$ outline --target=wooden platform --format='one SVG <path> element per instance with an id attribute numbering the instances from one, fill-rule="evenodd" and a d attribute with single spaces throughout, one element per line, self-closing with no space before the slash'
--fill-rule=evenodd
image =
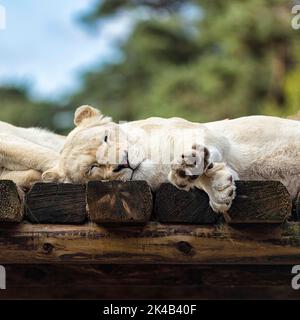
<path id="1" fill-rule="evenodd" d="M 43 225 L 22 224 L 16 225 L 0 225 L 0 260 L 2 264 L 25 263 L 33 264 L 38 263 L 44 263 L 53 264 L 66 263 L 127 264 L 154 264 L 158 263 L 173 264 L 295 264 L 300 263 L 300 247 L 296 244 L 300 236 L 295 230 L 291 234 L 291 229 L 299 229 L 299 224 L 287 224 L 282 231 L 281 226 L 273 225 L 252 227 L 242 226 L 233 228 L 225 225 L 214 226 L 176 225 L 166 225 L 152 222 L 143 227 L 125 226 L 106 228 L 91 223 L 81 226 Z"/>
<path id="2" fill-rule="evenodd" d="M 153 195 L 144 182 L 135 182 L 129 185 L 118 182 L 108 183 L 98 183 L 86 186 L 78 185 L 39 184 L 34 186 L 22 201 L 12 183 L 0 181 L 4 185 L 0 200 L 4 219 L 0 224 L 0 263 L 6 267 L 7 277 L 7 290 L 0 290 L 0 299 L 12 298 L 17 299 L 45 298 L 100 299 L 211 299 L 290 298 L 299 299 L 300 293 L 291 288 L 291 267 L 300 263 L 300 222 L 293 221 L 291 201 L 285 188 L 279 182 L 239 182 L 237 199 L 229 213 L 230 220 L 227 224 L 224 219 L 210 211 L 207 196 L 200 191 L 184 192 L 165 184 Z M 13 208 L 11 216 L 2 208 Z M 20 209 L 25 208 L 20 220 Z"/>
<path id="3" fill-rule="evenodd" d="M 7 267 L 7 290 L 0 292 L 0 298 L 101 298 L 105 299 L 170 298 L 193 299 L 224 298 L 300 298 L 300 292 L 291 289 L 291 267 L 300 262 L 300 223 L 286 223 L 282 229 L 279 225 L 258 226 L 257 228 L 218 226 L 164 225 L 153 222 L 144 227 L 127 226 L 116 228 L 106 228 L 91 224 L 80 226 L 42 225 L 23 224 L 17 225 L 2 225 L 0 231 L 0 262 Z"/>

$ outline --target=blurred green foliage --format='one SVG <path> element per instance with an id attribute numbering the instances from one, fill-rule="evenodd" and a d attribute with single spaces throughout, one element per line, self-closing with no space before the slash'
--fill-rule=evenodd
<path id="1" fill-rule="evenodd" d="M 123 58 L 118 62 L 87 71 L 83 76 L 81 89 L 69 98 L 68 104 L 63 107 L 64 112 L 73 111 L 75 107 L 84 104 L 90 104 L 101 108 L 103 112 L 113 116 L 117 120 L 130 120 L 150 116 L 182 116 L 194 121 L 207 121 L 253 114 L 267 114 L 285 116 L 297 112 L 300 105 L 300 30 L 293 30 L 291 26 L 291 8 L 287 0 L 186 0 L 103 0 L 96 3 L 92 11 L 82 17 L 82 21 L 92 27 L 96 27 L 100 21 L 126 13 L 130 13 L 135 22 L 133 30 L 126 42 L 119 45 Z M 13 112 L 8 118 L 18 123 L 48 125 L 52 110 L 61 111 L 48 103 L 44 104 L 42 112 L 35 112 L 36 108 L 41 108 L 40 104 L 31 105 L 30 100 L 24 105 L 30 113 L 24 118 L 14 118 Z M 7 101 L 11 100 L 18 113 L 20 100 L 12 95 Z M 1 105 L 0 118 L 6 119 L 5 111 Z M 69 129 L 72 121 L 66 121 L 66 127 L 61 129 Z"/>
<path id="2" fill-rule="evenodd" d="M 49 127 L 53 130 L 55 126 L 51 120 L 53 117 L 55 110 L 54 105 L 50 103 L 42 101 L 41 102 L 33 101 L 29 96 L 27 87 L 21 87 L 7 86 L 5 87 L 0 87 L 0 99 L 1 103 L 0 112 L 0 120 L 9 122 L 14 124 L 18 126 L 22 126 L 26 127 L 30 126 L 43 127 Z"/>

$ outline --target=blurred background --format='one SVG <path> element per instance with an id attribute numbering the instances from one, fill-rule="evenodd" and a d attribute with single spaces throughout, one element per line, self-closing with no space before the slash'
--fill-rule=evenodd
<path id="1" fill-rule="evenodd" d="M 254 114 L 264 114 L 286 116 L 297 114 L 300 104 L 300 30 L 294 30 L 291 26 L 293 1 L 273 0 L 79 0 L 53 0 L 49 1 L 27 0 L 0 0 L 0 4 L 6 8 L 6 30 L 0 30 L 0 120 L 23 126 L 37 126 L 46 127 L 65 134 L 73 127 L 73 115 L 75 108 L 83 104 L 91 104 L 117 120 L 132 120 L 150 116 L 180 116 L 195 121 L 203 122 Z"/>

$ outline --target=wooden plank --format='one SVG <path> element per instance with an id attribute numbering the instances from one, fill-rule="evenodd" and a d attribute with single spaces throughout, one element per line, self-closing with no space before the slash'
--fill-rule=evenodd
<path id="1" fill-rule="evenodd" d="M 282 223 L 287 216 L 291 214 L 292 205 L 289 193 L 283 185 L 277 181 L 236 181 L 237 189 L 237 195 L 227 216 L 227 221 L 233 224 L 246 224 L 269 223 Z M 155 214 L 159 222 L 168 223 L 183 223 L 206 224 L 216 223 L 218 219 L 218 215 L 213 212 L 209 205 L 209 200 L 207 195 L 204 191 L 198 190 L 188 191 L 181 191 L 169 184 L 163 184 L 158 191 L 156 195 L 155 208 Z"/>
<path id="2" fill-rule="evenodd" d="M 89 209 L 89 216 L 92 222 L 100 224 L 114 224 L 123 223 L 134 224 L 145 223 L 149 221 L 152 211 L 153 203 L 151 191 L 149 185 L 144 181 L 130 181 L 126 182 L 114 181 L 107 182 L 95 181 L 88 182 L 87 193 L 87 201 Z"/>
<path id="3" fill-rule="evenodd" d="M 23 206 L 23 202 L 21 199 L 21 191 L 18 191 L 17 187 L 14 182 L 7 180 L 1 180 L 0 183 L 0 221 L 5 222 L 18 222 L 22 221 L 24 213 Z"/>
<path id="4" fill-rule="evenodd" d="M 95 285 L 90 287 L 73 287 L 67 284 L 58 288 L 44 288 L 34 287 L 29 290 L 24 288 L 14 287 L 0 291 L 0 300 L 12 300 L 19 299 L 24 300 L 39 299 L 70 299 L 74 300 L 79 299 L 83 300 L 87 299 L 96 300 L 137 300 L 145 299 L 148 300 L 167 300 L 171 299 L 185 300 L 220 299 L 224 300 L 233 299 L 241 300 L 246 299 L 288 299 L 299 300 L 299 292 L 291 289 L 290 283 L 279 286 L 260 286 L 240 287 L 230 286 L 215 288 L 217 287 L 195 286 L 190 285 L 188 286 L 183 285 L 179 286 L 175 284 L 166 286 L 147 286 L 143 287 L 134 285 L 126 286 L 122 286 L 118 285 L 112 286 Z M 236 273 L 240 273 L 237 267 Z M 32 305 L 33 309 L 37 305 Z M 89 319 L 95 315 L 93 313 Z"/>
<path id="5" fill-rule="evenodd" d="M 90 224 L 79 226 L 45 225 L 39 225 L 25 224 L 0 226 L 0 260 L 2 264 L 11 263 L 68 263 L 127 264 L 154 264 L 159 263 L 180 264 L 297 264 L 300 260 L 300 247 L 291 245 L 280 238 L 279 227 L 271 232 L 261 225 L 259 232 L 255 229 L 247 231 L 225 226 L 164 225 L 152 222 L 144 226 L 126 226 L 110 228 Z"/>
<path id="6" fill-rule="evenodd" d="M 236 181 L 237 189 L 237 195 L 229 212 L 229 215 L 231 219 L 230 223 L 281 223 L 285 220 L 287 216 L 291 215 L 292 205 L 291 197 L 283 184 L 278 181 Z"/>
<path id="7" fill-rule="evenodd" d="M 300 194 L 299 192 L 297 196 L 295 200 L 294 198 L 293 204 L 292 211 L 292 219 L 295 221 L 300 221 Z"/>
<path id="8" fill-rule="evenodd" d="M 134 268 L 130 265 L 27 265 L 5 265 L 7 276 L 7 290 L 0 290 L 0 299 L 88 299 L 129 299 L 254 299 L 285 299 L 289 298 L 300 299 L 299 292 L 291 288 L 291 265 L 280 266 L 264 265 L 216 265 L 212 266 L 198 265 L 166 265 L 162 264 L 152 265 L 136 265 Z"/>
<path id="9" fill-rule="evenodd" d="M 84 222 L 87 216 L 86 213 L 85 186 L 78 184 L 68 184 L 46 183 L 36 183 L 31 189 L 26 196 L 26 217 L 30 222 L 35 223 L 62 224 L 80 224 Z"/>
<path id="10" fill-rule="evenodd" d="M 282 231 L 282 241 L 286 243 L 287 244 L 295 246 L 300 246 L 300 222 L 288 222 L 290 223 L 285 223 L 284 227 Z"/>
<path id="11" fill-rule="evenodd" d="M 188 192 L 181 190 L 170 184 L 165 183 L 161 185 L 156 193 L 154 210 L 157 221 L 164 223 L 178 223 L 201 224 L 213 224 L 217 222 L 219 215 L 213 212 L 209 205 L 209 200 L 207 194 L 203 191 L 196 189 Z"/>

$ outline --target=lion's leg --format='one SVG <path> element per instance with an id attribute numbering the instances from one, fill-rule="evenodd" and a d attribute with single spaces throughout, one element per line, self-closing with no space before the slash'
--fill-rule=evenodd
<path id="1" fill-rule="evenodd" d="M 24 170 L 31 169 L 38 171 L 43 172 L 53 167 L 57 164 L 59 158 L 59 154 L 52 150 L 29 141 L 12 135 L 6 134 L 0 134 L 0 166 L 9 170 L 14 171 L 20 171 Z"/>
<path id="2" fill-rule="evenodd" d="M 194 187 L 204 190 L 208 195 L 210 199 L 210 205 L 215 212 L 225 213 L 230 207 L 235 196 L 235 183 L 234 181 L 238 179 L 238 175 L 224 163 L 214 162 L 207 147 L 197 145 L 192 147 L 190 151 L 182 155 L 180 159 L 175 162 L 171 167 L 171 171 L 169 174 L 169 181 L 177 187 L 181 189 L 188 190 Z"/>
<path id="3" fill-rule="evenodd" d="M 1 173 L 0 178 L 2 180 L 11 180 L 16 183 L 16 184 L 20 189 L 25 190 L 26 190 L 30 189 L 33 184 L 42 180 L 40 172 L 35 170 L 29 169 L 31 170 L 17 171 L 13 171 L 5 170 Z"/>

